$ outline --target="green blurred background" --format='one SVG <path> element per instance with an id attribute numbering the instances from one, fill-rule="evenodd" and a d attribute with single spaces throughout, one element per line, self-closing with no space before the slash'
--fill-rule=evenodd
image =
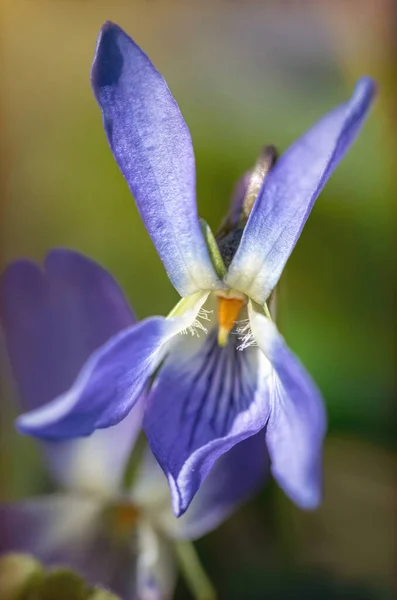
<path id="1" fill-rule="evenodd" d="M 41 260 L 49 248 L 60 245 L 82 251 L 105 265 L 123 286 L 139 318 L 168 312 L 177 298 L 141 221 L 127 187 L 108 149 L 99 111 L 90 89 L 89 73 L 99 27 L 108 18 L 118 23 L 142 46 L 166 78 L 190 128 L 196 153 L 199 213 L 216 229 L 227 208 L 234 181 L 253 164 L 262 145 L 272 143 L 282 151 L 323 113 L 350 96 L 356 78 L 366 73 L 377 78 L 380 88 L 378 102 L 357 142 L 332 178 L 315 207 L 283 276 L 280 297 L 280 327 L 288 342 L 314 376 L 326 399 L 330 424 L 325 456 L 325 501 L 317 513 L 300 513 L 271 482 L 260 496 L 197 546 L 222 598 L 323 598 L 333 597 L 390 598 L 395 581 L 395 453 L 393 413 L 394 235 L 397 146 L 397 85 L 396 4 L 391 0 L 315 2 L 305 1 L 211 0 L 2 0 L 1 9 L 2 74 L 1 79 L 1 157 L 0 206 L 1 266 L 20 255 Z M 8 499 L 37 494 L 49 486 L 34 440 L 18 437 L 11 424 L 17 410 L 2 380 L 1 496 Z M 181 582 L 176 597 L 190 597 Z"/>

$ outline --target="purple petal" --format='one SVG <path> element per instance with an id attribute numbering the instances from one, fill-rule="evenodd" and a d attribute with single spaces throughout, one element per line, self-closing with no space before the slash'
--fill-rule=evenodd
<path id="1" fill-rule="evenodd" d="M 45 406 L 22 416 L 17 420 L 18 426 L 22 432 L 44 439 L 66 439 L 89 435 L 97 429 L 106 428 L 116 424 L 126 417 L 141 395 L 148 379 L 161 361 L 164 343 L 175 333 L 175 323 L 171 320 L 167 320 L 161 317 L 152 317 L 121 332 L 91 355 L 70 389 Z"/>
<path id="2" fill-rule="evenodd" d="M 17 421 L 20 431 L 48 440 L 58 440 L 90 435 L 95 430 L 109 427 L 118 423 L 125 418 L 140 397 L 146 385 L 147 381 L 164 357 L 171 338 L 192 324 L 201 306 L 208 296 L 208 293 L 199 293 L 183 301 L 188 306 L 182 316 L 175 316 L 171 318 L 152 317 L 120 332 L 92 354 L 84 366 L 70 389 L 45 406 L 20 417 Z"/>
<path id="3" fill-rule="evenodd" d="M 102 505 L 89 497 L 54 495 L 8 505 L 0 505 L 0 553 L 13 551 L 18 552 L 31 553 L 47 566 L 51 567 L 55 566 L 73 569 L 86 579 L 91 585 L 101 585 L 126 598 L 135 597 L 136 587 L 138 549 L 133 543 L 133 538 L 113 537 L 108 521 L 104 518 Z"/>
<path id="4" fill-rule="evenodd" d="M 218 347 L 216 328 L 205 338 L 186 338 L 178 343 L 158 374 L 148 399 L 143 424 L 152 450 L 168 479 L 172 496 L 173 510 L 177 516 L 181 515 L 187 508 L 217 459 L 239 442 L 255 434 L 263 428 L 267 420 L 267 373 L 259 368 L 260 353 L 254 347 L 239 353 L 233 343 L 223 348 Z"/>
<path id="5" fill-rule="evenodd" d="M 158 527 L 169 537 L 183 539 L 195 539 L 203 536 L 216 528 L 232 514 L 245 501 L 263 486 L 269 470 L 269 462 L 265 439 L 265 429 L 261 432 L 239 443 L 216 461 L 214 466 L 194 498 L 187 512 L 177 519 L 171 511 L 169 500 L 169 491 L 164 474 L 149 448 L 145 455 L 138 475 L 131 491 L 131 498 L 136 505 L 144 506 L 156 521 Z"/>
<path id="6" fill-rule="evenodd" d="M 263 487 L 269 467 L 269 462 L 265 438 L 265 429 L 257 434 L 239 443 L 219 458 L 194 498 L 187 512 L 180 518 L 176 520 L 176 536 L 187 539 L 195 539 L 203 536 L 216 528 L 232 514 L 236 511 L 239 506 Z"/>
<path id="7" fill-rule="evenodd" d="M 266 442 L 270 457 L 272 474 L 289 497 L 302 508 L 308 509 L 315 508 L 321 500 L 322 490 L 322 455 L 324 438 L 326 431 L 326 416 L 323 402 L 320 393 L 304 368 L 288 348 L 272 322 L 262 315 L 250 310 L 250 316 L 253 334 L 260 348 L 271 362 L 274 372 L 270 397 L 270 413 L 266 431 Z"/>
<path id="8" fill-rule="evenodd" d="M 93 261 L 75 252 L 67 250 L 53 250 L 46 258 L 44 271 L 30 261 L 19 261 L 10 265 L 2 276 L 0 288 L 1 318 L 12 369 L 22 405 L 26 411 L 44 405 L 69 388 L 89 355 L 116 333 L 132 325 L 135 320 L 120 288 L 108 272 Z M 141 410 L 136 410 L 117 427 L 105 432 L 98 432 L 88 439 L 45 446 L 46 455 L 54 476 L 61 485 L 111 493 L 119 484 L 124 466 L 141 426 Z"/>
<path id="9" fill-rule="evenodd" d="M 111 149 L 136 201 L 138 209 L 174 286 L 183 297 L 202 289 L 211 289 L 217 280 L 199 224 L 195 196 L 195 168 L 194 155 L 189 131 L 176 102 L 163 78 L 140 48 L 115 24 L 108 22 L 103 26 L 99 36 L 92 71 L 92 85 L 95 96 L 102 110 L 105 129 Z"/>
<path id="10" fill-rule="evenodd" d="M 11 264 L 5 271 L 0 280 L 0 315 L 13 374 L 24 411 L 44 405 L 69 388 L 81 368 L 91 353 L 120 331 L 132 325 L 135 319 L 118 285 L 107 271 L 91 260 L 75 252 L 67 250 L 53 250 L 47 256 L 43 270 L 31 261 L 18 261 Z"/>
<path id="11" fill-rule="evenodd" d="M 265 302 L 278 281 L 285 264 L 295 245 L 315 201 L 332 172 L 343 157 L 357 135 L 366 117 L 375 95 L 375 83 L 369 78 L 362 78 L 358 82 L 351 99 L 326 115 L 284 153 L 267 176 L 252 210 L 239 247 L 229 268 L 226 283 L 232 288 L 242 291 L 261 304 Z"/>

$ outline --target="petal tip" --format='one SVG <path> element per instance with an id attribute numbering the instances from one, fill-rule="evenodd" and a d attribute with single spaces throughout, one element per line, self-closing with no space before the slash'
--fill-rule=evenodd
<path id="1" fill-rule="evenodd" d="M 190 502 L 183 499 L 182 493 L 177 481 L 170 473 L 168 476 L 168 482 L 171 494 L 171 503 L 173 512 L 176 518 L 181 517 L 186 511 L 189 506 Z"/>
<path id="2" fill-rule="evenodd" d="M 286 494 L 301 510 L 310 511 L 316 510 L 321 505 L 323 498 L 322 486 L 319 482 L 304 486 L 303 485 L 295 486 L 292 490 L 292 486 L 286 482 L 284 478 L 279 477 L 277 473 L 273 471 L 273 475 L 280 486 Z"/>
<path id="3" fill-rule="evenodd" d="M 302 510 L 311 511 L 316 510 L 321 505 L 322 501 L 322 493 L 318 489 L 314 491 L 310 491 L 306 494 L 302 495 L 297 503 Z"/>
<path id="4" fill-rule="evenodd" d="M 357 80 L 354 92 L 354 95 L 358 100 L 360 104 L 362 103 L 365 108 L 369 108 L 373 102 L 378 92 L 378 83 L 371 77 L 366 75 Z"/>
<path id="5" fill-rule="evenodd" d="M 127 37 L 124 31 L 117 25 L 108 20 L 101 28 L 98 36 L 95 54 L 91 72 L 91 82 L 94 90 L 115 85 L 119 81 L 122 71 L 124 62 L 122 52 L 119 46 L 118 41 L 121 35 Z"/>
<path id="6" fill-rule="evenodd" d="M 17 418 L 15 422 L 15 426 L 18 432 L 19 433 L 25 435 L 30 435 L 36 437 L 38 437 L 37 432 L 35 427 L 30 424 L 30 420 L 28 415 L 22 415 L 18 417 Z"/>
<path id="7" fill-rule="evenodd" d="M 72 437 L 78 437 L 78 435 L 72 436 L 64 433 L 62 429 L 62 420 L 54 421 L 49 419 L 49 414 L 52 410 L 53 402 L 40 408 L 21 414 L 15 421 L 16 428 L 19 433 L 40 439 L 46 441 L 54 441 L 71 438 Z"/>

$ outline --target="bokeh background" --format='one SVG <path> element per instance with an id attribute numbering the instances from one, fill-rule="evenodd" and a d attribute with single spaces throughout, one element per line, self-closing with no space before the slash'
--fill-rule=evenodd
<path id="1" fill-rule="evenodd" d="M 395 434 L 393 404 L 393 359 L 395 255 L 394 217 L 397 192 L 397 5 L 391 0 L 335 1 L 177 0 L 1 0 L 1 97 L 0 266 L 20 256 L 41 260 L 50 247 L 63 246 L 80 250 L 104 264 L 122 285 L 139 318 L 168 312 L 177 299 L 109 150 L 102 127 L 100 113 L 90 89 L 89 74 L 98 29 L 107 18 L 119 23 L 145 50 L 166 78 L 191 130 L 196 155 L 199 211 L 215 230 L 225 212 L 234 181 L 254 163 L 261 146 L 273 142 L 281 151 L 326 111 L 349 97 L 357 77 L 367 73 L 379 81 L 379 99 L 362 133 L 318 200 L 282 279 L 279 300 L 280 327 L 284 336 L 315 378 L 327 401 L 329 432 L 325 453 L 325 500 L 316 513 L 302 513 L 270 482 L 260 495 L 214 533 L 197 543 L 198 551 L 222 598 L 393 598 L 396 558 Z M 45 491 L 50 485 L 35 442 L 17 435 L 11 423 L 18 410 L 3 371 L 1 397 L 1 499 L 21 498 Z M 190 598 L 182 582 L 178 583 L 177 598 Z"/>

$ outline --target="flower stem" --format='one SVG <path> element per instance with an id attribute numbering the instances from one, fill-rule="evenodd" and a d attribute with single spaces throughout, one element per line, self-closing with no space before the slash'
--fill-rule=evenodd
<path id="1" fill-rule="evenodd" d="M 199 557 L 192 542 L 184 541 L 177 541 L 175 544 L 176 555 L 183 575 L 190 590 L 196 600 L 216 600 L 217 596 L 214 588 L 200 561 Z"/>

